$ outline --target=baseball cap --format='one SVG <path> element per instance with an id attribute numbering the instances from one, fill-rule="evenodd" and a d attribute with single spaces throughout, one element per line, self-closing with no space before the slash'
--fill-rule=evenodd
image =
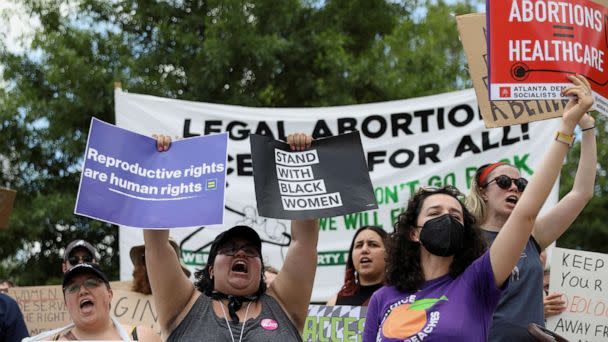
<path id="1" fill-rule="evenodd" d="M 109 280 L 105 274 L 97 264 L 89 263 L 81 263 L 72 267 L 64 274 L 64 278 L 62 287 L 65 288 L 75 276 L 85 273 L 90 273 L 95 275 L 101 279 L 109 286 Z"/>
<path id="2" fill-rule="evenodd" d="M 83 248 L 87 250 L 92 256 L 94 259 L 98 259 L 97 255 L 98 255 L 97 251 L 93 245 L 82 239 L 78 239 L 69 243 L 64 252 L 64 258 L 63 256 L 64 261 L 67 261 L 70 256 L 71 253 L 77 248 Z"/>
<path id="3" fill-rule="evenodd" d="M 225 243 L 230 240 L 236 238 L 243 238 L 252 243 L 253 243 L 261 257 L 261 240 L 257 232 L 251 227 L 242 225 L 238 225 L 231 228 L 217 235 L 212 244 L 210 250 L 208 257 L 207 265 L 212 265 L 220 247 Z"/>

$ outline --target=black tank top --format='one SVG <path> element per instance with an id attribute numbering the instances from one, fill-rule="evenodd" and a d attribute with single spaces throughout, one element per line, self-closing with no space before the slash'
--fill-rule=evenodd
<path id="1" fill-rule="evenodd" d="M 376 285 L 360 286 L 357 292 L 350 296 L 342 296 L 338 295 L 335 306 L 336 305 L 364 306 L 367 306 L 368 302 L 372 295 L 375 291 L 383 286 L 383 284 L 374 284 Z"/>

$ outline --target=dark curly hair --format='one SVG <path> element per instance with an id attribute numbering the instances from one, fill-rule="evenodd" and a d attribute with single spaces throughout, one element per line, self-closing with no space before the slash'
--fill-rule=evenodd
<path id="1" fill-rule="evenodd" d="M 213 264 L 215 259 L 215 255 L 212 256 L 210 255 L 208 262 L 203 269 L 197 269 L 194 274 L 195 281 L 194 282 L 194 286 L 201 292 L 210 297 L 214 289 L 214 282 L 212 278 L 211 280 L 209 269 Z M 264 267 L 265 269 L 263 258 L 259 258 L 261 259 L 261 274 L 260 283 L 257 291 L 252 295 L 258 297 L 265 293 L 267 289 L 266 282 L 265 284 Z"/>
<path id="2" fill-rule="evenodd" d="M 354 294 L 359 290 L 360 286 L 357 281 L 355 283 L 355 277 L 354 273 L 355 269 L 354 264 L 352 257 L 354 246 L 355 241 L 358 235 L 362 232 L 366 230 L 372 230 L 380 236 L 381 240 L 386 248 L 387 240 L 388 235 L 386 231 L 380 227 L 376 226 L 363 226 L 358 229 L 352 239 L 348 254 L 345 272 L 344 283 L 341 289 L 338 293 L 338 297 L 345 296 L 350 296 Z"/>
<path id="3" fill-rule="evenodd" d="M 417 225 L 417 219 L 424 202 L 429 197 L 436 194 L 445 194 L 451 196 L 459 201 L 463 212 L 465 233 L 463 249 L 456 253 L 448 273 L 453 277 L 460 275 L 471 263 L 485 252 L 487 245 L 483 239 L 477 226 L 474 216 L 469 212 L 460 199 L 463 195 L 455 187 L 447 186 L 440 188 L 420 188 L 409 201 L 406 211 L 399 215 L 398 219 L 394 226 L 395 230 L 390 236 L 387 246 L 387 272 L 386 283 L 395 287 L 401 292 L 409 292 L 418 290 L 425 280 L 420 261 L 420 243 L 411 240 L 411 235 Z"/>

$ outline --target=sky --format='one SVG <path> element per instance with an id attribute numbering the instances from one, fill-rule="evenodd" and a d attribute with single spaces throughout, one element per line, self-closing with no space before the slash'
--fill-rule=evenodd
<path id="1" fill-rule="evenodd" d="M 30 33 L 33 26 L 38 25 L 38 21 L 27 17 L 26 13 L 22 10 L 20 6 L 15 5 L 14 1 L 4 0 L 0 0 L 0 37 L 2 37 L 6 44 L 9 51 L 16 52 L 22 52 L 24 51 L 23 47 L 17 44 L 17 39 L 20 35 Z"/>

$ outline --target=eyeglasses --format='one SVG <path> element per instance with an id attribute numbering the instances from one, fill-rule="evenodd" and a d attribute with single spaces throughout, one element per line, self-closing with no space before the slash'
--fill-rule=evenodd
<path id="1" fill-rule="evenodd" d="M 98 287 L 102 284 L 103 284 L 103 280 L 102 280 L 98 278 L 89 278 L 80 283 L 74 283 L 67 286 L 63 288 L 64 292 L 71 294 L 75 293 L 79 291 L 81 286 L 83 286 L 87 289 L 94 289 Z"/>
<path id="2" fill-rule="evenodd" d="M 72 256 L 68 257 L 68 260 L 71 265 L 75 265 L 81 263 L 90 263 L 94 260 L 93 256 L 89 255 L 85 255 L 83 256 Z"/>
<path id="3" fill-rule="evenodd" d="M 251 244 L 238 245 L 231 242 L 229 242 L 224 245 L 218 249 L 218 254 L 220 254 L 228 256 L 232 256 L 237 255 L 238 251 L 242 250 L 246 257 L 254 258 L 260 256 L 258 249 L 255 245 Z"/>
<path id="4" fill-rule="evenodd" d="M 527 186 L 528 182 L 525 178 L 512 178 L 508 176 L 504 175 L 500 175 L 489 181 L 483 186 L 486 187 L 491 183 L 495 181 L 498 186 L 502 189 L 506 190 L 511 187 L 512 183 L 515 183 L 519 192 L 523 192 Z"/>

